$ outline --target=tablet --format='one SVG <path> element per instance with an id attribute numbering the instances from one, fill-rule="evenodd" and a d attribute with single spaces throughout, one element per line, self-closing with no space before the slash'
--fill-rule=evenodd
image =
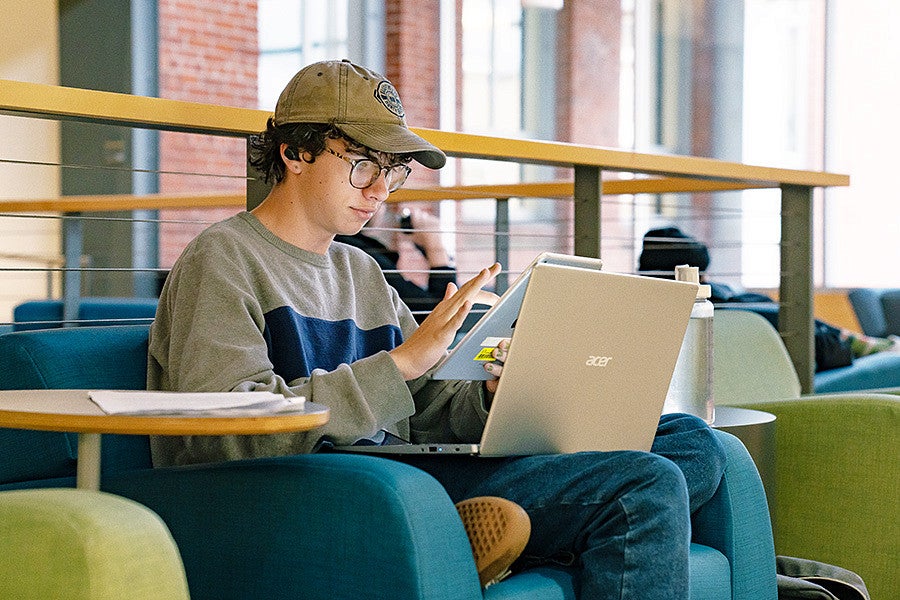
<path id="1" fill-rule="evenodd" d="M 446 380 L 452 379 L 469 380 L 486 380 L 494 378 L 484 370 L 484 364 L 493 361 L 492 351 L 502 339 L 512 337 L 518 316 L 531 274 L 536 265 L 544 263 L 598 270 L 602 268 L 602 261 L 598 258 L 592 258 L 545 252 L 538 255 L 518 277 L 498 300 L 472 327 L 466 335 L 437 364 L 430 375 L 431 379 Z"/>

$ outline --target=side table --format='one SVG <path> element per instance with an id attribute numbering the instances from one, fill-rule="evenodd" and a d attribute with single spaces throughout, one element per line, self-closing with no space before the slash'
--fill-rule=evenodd
<path id="1" fill-rule="evenodd" d="M 755 463 L 764 487 L 769 506 L 771 519 L 774 525 L 776 508 L 775 479 L 776 470 L 775 437 L 776 416 L 763 411 L 729 406 L 715 406 L 715 419 L 711 426 L 734 435 L 744 444 Z"/>
<path id="2" fill-rule="evenodd" d="M 302 411 L 232 416 L 212 416 L 197 412 L 161 416 L 107 415 L 90 399 L 89 390 L 68 390 L 44 389 L 0 391 L 0 427 L 78 433 L 78 460 L 76 466 L 76 487 L 97 490 L 100 482 L 101 434 L 108 433 L 144 435 L 225 435 L 266 434 L 309 430 L 325 424 L 329 417 L 329 409 L 323 405 L 306 402 Z"/>

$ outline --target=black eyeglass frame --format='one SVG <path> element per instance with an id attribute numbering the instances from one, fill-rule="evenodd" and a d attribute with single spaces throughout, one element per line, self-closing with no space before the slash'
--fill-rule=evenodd
<path id="1" fill-rule="evenodd" d="M 326 146 L 325 150 L 331 154 L 343 160 L 351 165 L 351 170 L 349 176 L 349 181 L 351 186 L 357 189 L 366 189 L 375 183 L 384 171 L 385 175 L 385 180 L 389 194 L 400 188 L 405 182 L 411 172 L 411 168 L 408 165 L 400 163 L 386 166 L 382 166 L 376 161 L 369 158 L 351 159 L 336 151 Z M 364 185 L 360 184 L 359 177 L 366 172 L 359 170 L 359 166 L 365 163 L 372 163 L 378 170 L 369 176 L 368 180 Z"/>

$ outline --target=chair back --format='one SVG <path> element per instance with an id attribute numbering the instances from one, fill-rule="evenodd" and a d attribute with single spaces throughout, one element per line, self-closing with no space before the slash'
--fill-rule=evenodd
<path id="1" fill-rule="evenodd" d="M 149 325 L 81 327 L 14 332 L 0 335 L 0 389 L 145 389 Z M 0 484 L 73 476 L 75 467 L 77 442 L 74 434 L 6 429 L 0 429 Z M 105 471 L 150 467 L 149 437 L 145 436 L 104 435 L 102 464 Z"/>
<path id="2" fill-rule="evenodd" d="M 737 405 L 776 400 L 792 399 L 800 396 L 801 388 L 798 377 L 785 347 L 778 333 L 764 317 L 750 311 L 729 309 L 725 310 L 715 310 L 713 328 L 714 341 L 713 352 L 713 384 L 715 403 L 721 405 Z"/>
<path id="3" fill-rule="evenodd" d="M 857 288 L 850 291 L 848 297 L 861 328 L 866 335 L 878 337 L 886 337 L 890 335 L 900 335 L 900 289 Z"/>

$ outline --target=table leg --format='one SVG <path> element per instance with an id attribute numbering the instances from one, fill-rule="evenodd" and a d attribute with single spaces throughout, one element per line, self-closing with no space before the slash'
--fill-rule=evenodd
<path id="1" fill-rule="evenodd" d="M 80 489 L 99 490 L 100 484 L 101 444 L 101 433 L 78 433 L 78 458 L 76 468 L 76 487 Z"/>

